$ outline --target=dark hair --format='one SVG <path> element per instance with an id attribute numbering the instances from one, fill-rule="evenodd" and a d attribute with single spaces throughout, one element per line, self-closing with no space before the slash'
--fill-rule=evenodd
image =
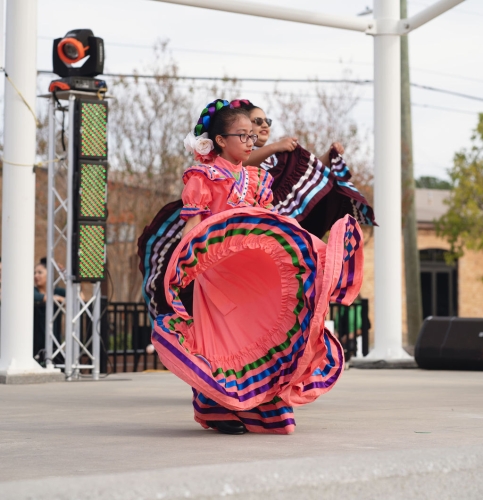
<path id="1" fill-rule="evenodd" d="M 219 155 L 222 151 L 222 150 L 216 141 L 216 136 L 226 134 L 230 128 L 241 115 L 249 118 L 248 112 L 243 109 L 234 109 L 230 107 L 223 107 L 213 115 L 208 128 L 208 137 L 213 141 L 214 149 Z"/>
<path id="2" fill-rule="evenodd" d="M 213 141 L 214 150 L 218 155 L 223 151 L 216 142 L 216 136 L 226 134 L 231 125 L 236 121 L 239 116 L 245 116 L 249 118 L 248 111 L 231 105 L 229 101 L 220 99 L 216 99 L 205 107 L 201 113 L 197 124 L 194 129 L 194 135 L 199 138 L 204 132 L 208 133 L 208 137 Z"/>
<path id="3" fill-rule="evenodd" d="M 39 261 L 38 265 L 41 265 L 46 268 L 47 266 L 47 257 L 42 257 Z"/>

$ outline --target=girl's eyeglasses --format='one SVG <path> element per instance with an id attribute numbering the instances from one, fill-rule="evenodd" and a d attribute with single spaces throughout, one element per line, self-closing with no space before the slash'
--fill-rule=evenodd
<path id="1" fill-rule="evenodd" d="M 268 118 L 264 118 L 258 117 L 254 119 L 251 121 L 257 125 L 257 126 L 261 126 L 263 123 L 265 121 L 268 127 L 271 127 L 272 121 L 272 119 Z"/>
<path id="2" fill-rule="evenodd" d="M 249 141 L 250 139 L 254 145 L 258 140 L 258 135 L 254 134 L 250 135 L 251 134 L 219 134 L 224 137 L 231 136 L 238 136 L 240 139 L 241 143 L 245 143 Z"/>

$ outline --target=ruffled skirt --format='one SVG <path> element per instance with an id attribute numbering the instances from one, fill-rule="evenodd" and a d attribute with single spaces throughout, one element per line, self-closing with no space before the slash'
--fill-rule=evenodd
<path id="1" fill-rule="evenodd" d="M 363 260 L 361 230 L 353 217 L 347 216 L 332 227 L 327 245 L 300 227 L 296 220 L 256 208 L 239 208 L 220 213 L 209 218 L 194 228 L 175 249 L 168 264 L 164 282 L 165 292 L 173 312 L 156 317 L 152 341 L 164 365 L 193 387 L 195 418 L 205 428 L 209 420 L 241 420 L 251 432 L 291 433 L 294 429 L 293 406 L 309 403 L 332 388 L 342 372 L 344 363 L 342 348 L 336 338 L 323 326 L 330 301 L 349 305 L 358 293 L 361 285 Z M 192 310 L 186 308 L 182 298 L 183 292 L 192 282 L 194 286 Z"/>

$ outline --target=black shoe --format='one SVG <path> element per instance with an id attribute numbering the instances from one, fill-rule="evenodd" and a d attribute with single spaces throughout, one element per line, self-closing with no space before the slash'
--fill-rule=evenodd
<path id="1" fill-rule="evenodd" d="M 240 435 L 248 432 L 245 426 L 239 421 L 207 421 L 207 425 L 217 430 L 222 433 L 227 434 L 236 435 Z"/>

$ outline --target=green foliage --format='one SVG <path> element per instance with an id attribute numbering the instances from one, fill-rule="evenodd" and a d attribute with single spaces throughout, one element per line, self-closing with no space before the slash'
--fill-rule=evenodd
<path id="1" fill-rule="evenodd" d="M 452 259 L 462 256 L 465 248 L 478 251 L 483 250 L 483 112 L 479 117 L 478 125 L 472 137 L 472 146 L 455 154 L 453 167 L 449 170 L 452 191 L 449 198 L 446 202 L 449 208 L 446 214 L 441 217 L 436 223 L 437 234 L 445 238 L 451 245 Z"/>
<path id="2" fill-rule="evenodd" d="M 435 189 L 442 190 L 448 190 L 452 187 L 450 182 L 445 180 L 434 177 L 428 176 L 422 176 L 415 180 L 415 184 L 417 188 Z"/>

